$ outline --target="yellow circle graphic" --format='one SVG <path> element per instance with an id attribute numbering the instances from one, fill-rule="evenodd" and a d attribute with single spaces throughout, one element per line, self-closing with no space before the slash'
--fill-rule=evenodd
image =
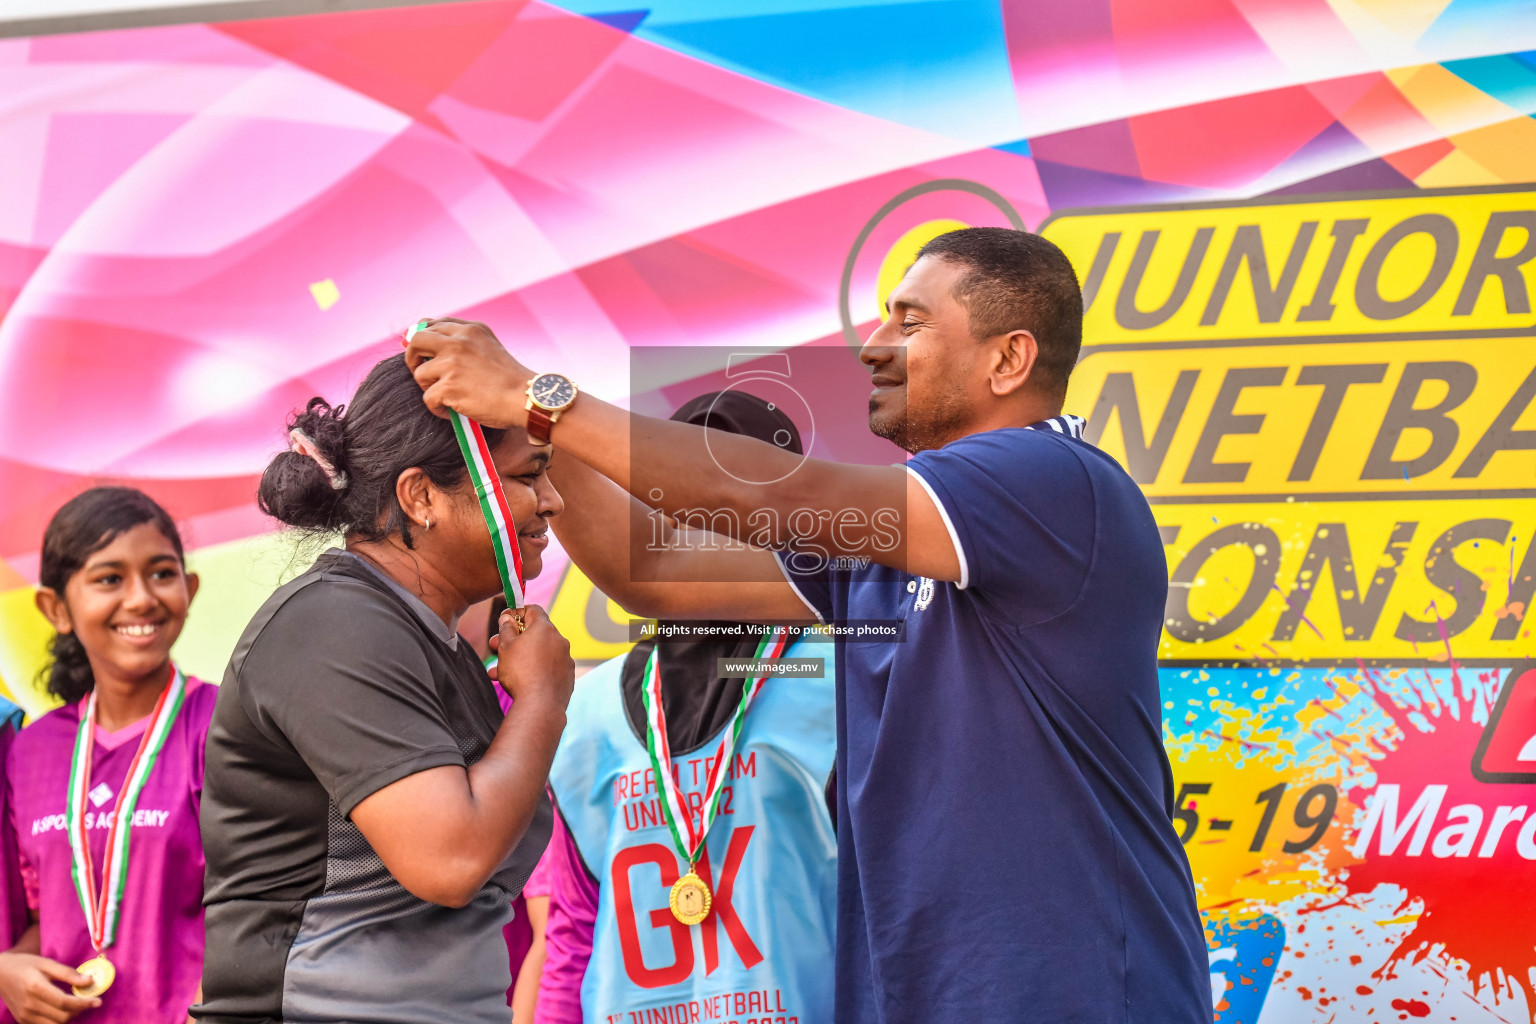
<path id="1" fill-rule="evenodd" d="M 967 228 L 972 225 L 953 219 L 934 219 L 923 223 L 907 231 L 895 242 L 882 261 L 877 276 L 877 304 L 882 321 L 887 317 L 886 303 L 889 296 L 915 261 L 918 251 L 932 239 L 951 231 Z"/>

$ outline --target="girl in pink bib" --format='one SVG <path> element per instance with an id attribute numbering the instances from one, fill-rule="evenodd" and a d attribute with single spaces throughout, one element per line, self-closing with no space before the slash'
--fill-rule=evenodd
<path id="1" fill-rule="evenodd" d="M 0 956 L 0 999 L 21 1024 L 67 1020 L 105 1024 L 182 1024 L 197 997 L 203 957 L 202 887 L 204 862 L 198 822 L 205 738 L 218 689 L 182 675 L 169 660 L 199 580 L 185 570 L 182 541 L 170 516 L 148 496 L 126 487 L 88 490 L 59 509 L 45 530 L 37 605 L 56 629 L 47 676 L 48 689 L 65 703 L 17 735 L 6 758 L 5 846 L 14 846 L 30 919 L 18 941 Z"/>

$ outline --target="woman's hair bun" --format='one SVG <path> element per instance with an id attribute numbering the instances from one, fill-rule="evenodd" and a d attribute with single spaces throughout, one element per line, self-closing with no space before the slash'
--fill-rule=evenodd
<path id="1" fill-rule="evenodd" d="M 407 548 L 412 547 L 411 521 L 400 506 L 395 490 L 402 472 L 419 468 L 436 487 L 447 490 L 464 484 L 467 471 L 452 426 L 426 408 L 422 393 L 402 353 L 384 358 L 371 369 L 346 406 L 332 406 L 317 396 L 286 425 L 290 438 L 301 432 L 300 444 L 320 459 L 290 449 L 274 457 L 263 475 L 257 494 L 261 511 L 289 525 L 313 532 L 345 532 L 348 537 L 373 542 L 397 534 Z M 485 429 L 486 440 L 493 448 L 501 442 L 504 431 Z"/>
<path id="2" fill-rule="evenodd" d="M 262 512 L 288 525 L 302 529 L 329 532 L 347 526 L 344 510 L 347 489 L 334 487 L 331 475 L 312 457 L 289 448 L 276 455 L 264 471 L 258 488 L 257 503 Z M 321 397 L 310 398 L 304 411 L 295 415 L 288 423 L 288 431 L 300 431 L 338 473 L 345 473 L 345 428 L 343 418 L 345 406 L 332 406 Z"/>

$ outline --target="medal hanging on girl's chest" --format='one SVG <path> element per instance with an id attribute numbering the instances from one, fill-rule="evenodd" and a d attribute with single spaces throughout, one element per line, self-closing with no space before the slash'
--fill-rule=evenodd
<path id="1" fill-rule="evenodd" d="M 690 926 L 701 923 L 709 914 L 713 897 L 707 885 L 693 869 L 701 854 L 720 802 L 746 712 L 768 677 L 763 674 L 744 687 L 741 699 L 716 750 L 695 828 L 695 813 L 689 808 L 671 771 L 672 759 L 662 707 L 657 648 L 653 648 L 646 665 L 642 695 L 646 713 L 646 743 L 659 794 L 662 813 L 675 847 L 688 869 L 670 889 L 669 903 L 672 914 L 681 922 Z M 756 650 L 756 660 L 781 657 L 789 639 L 783 631 L 765 637 Z"/>
<path id="2" fill-rule="evenodd" d="M 103 994 L 115 980 L 115 968 L 104 953 L 115 943 L 128 872 L 132 820 L 139 798 L 181 708 L 186 689 L 185 677 L 173 664 L 171 680 L 158 699 L 114 805 L 106 842 L 105 859 L 99 888 L 86 828 L 87 804 L 93 756 L 97 696 L 94 689 L 88 697 L 78 725 L 69 776 L 65 822 L 71 855 L 73 884 L 85 915 L 95 956 L 78 967 L 78 972 L 92 978 L 90 985 L 72 987 L 77 996 L 92 998 Z"/>

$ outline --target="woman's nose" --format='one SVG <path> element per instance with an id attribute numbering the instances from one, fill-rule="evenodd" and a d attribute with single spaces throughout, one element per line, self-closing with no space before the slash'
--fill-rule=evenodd
<path id="1" fill-rule="evenodd" d="M 546 474 L 541 474 L 535 489 L 537 500 L 537 515 L 544 517 L 558 516 L 564 509 L 563 499 Z"/>

